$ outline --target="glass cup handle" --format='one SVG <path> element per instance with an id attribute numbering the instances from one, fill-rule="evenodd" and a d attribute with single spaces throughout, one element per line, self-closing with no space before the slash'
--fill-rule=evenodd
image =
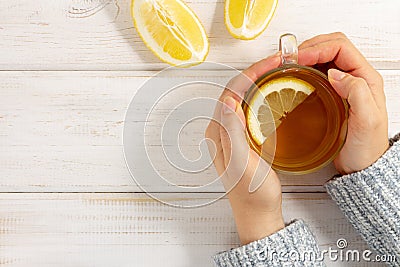
<path id="1" fill-rule="evenodd" d="M 296 36 L 292 34 L 288 33 L 287 33 L 280 36 L 279 45 L 279 51 L 281 51 L 282 63 L 282 65 L 291 64 L 297 64 L 298 62 L 298 50 Z"/>

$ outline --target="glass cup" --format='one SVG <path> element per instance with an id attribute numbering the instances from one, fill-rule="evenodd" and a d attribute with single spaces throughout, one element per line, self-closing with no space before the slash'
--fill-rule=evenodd
<path id="1" fill-rule="evenodd" d="M 244 97 L 243 108 L 246 118 L 246 136 L 251 147 L 277 171 L 290 174 L 304 174 L 313 172 L 329 164 L 337 155 L 344 144 L 347 132 L 348 105 L 346 100 L 342 99 L 331 86 L 325 74 L 311 67 L 298 65 L 298 51 L 296 37 L 291 34 L 285 34 L 280 37 L 279 49 L 282 55 L 282 65 L 262 75 L 249 89 Z M 267 96 L 260 93 L 259 89 L 278 81 L 282 81 L 282 77 L 296 93 L 304 82 L 315 89 L 308 96 L 290 112 L 276 112 L 276 108 L 268 105 Z M 263 101 L 275 119 L 273 133 L 269 135 L 261 145 L 256 142 L 249 127 L 254 127 L 249 125 L 249 117 L 251 113 L 260 116 L 261 108 L 255 111 L 251 103 L 261 102 L 251 98 L 264 97 Z M 288 101 L 278 89 L 283 108 Z"/>

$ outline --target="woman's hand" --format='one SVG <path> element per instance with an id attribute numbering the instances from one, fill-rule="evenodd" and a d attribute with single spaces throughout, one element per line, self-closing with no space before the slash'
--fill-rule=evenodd
<path id="1" fill-rule="evenodd" d="M 340 96 L 346 99 L 350 105 L 348 125 L 348 132 L 345 144 L 343 148 L 334 162 L 337 169 L 341 174 L 346 174 L 358 171 L 366 168 L 375 162 L 389 148 L 388 137 L 388 122 L 383 84 L 383 80 L 381 76 L 367 61 L 363 56 L 347 38 L 343 33 L 331 33 L 333 34 L 320 35 L 306 41 L 299 46 L 299 64 L 304 65 L 313 65 L 333 62 L 339 70 L 331 68 L 328 72 L 328 77 L 331 84 Z"/>
<path id="2" fill-rule="evenodd" d="M 282 196 L 280 182 L 276 174 L 265 161 L 260 158 L 258 154 L 249 147 L 245 134 L 245 119 L 241 104 L 244 94 L 254 81 L 264 73 L 280 65 L 280 55 L 278 54 L 256 63 L 231 80 L 222 94 L 216 107 L 214 115 L 214 121 L 211 121 L 205 133 L 210 153 L 217 171 L 222 180 L 231 204 L 239 236 L 242 244 L 246 244 L 265 237 L 284 228 L 281 206 Z"/>

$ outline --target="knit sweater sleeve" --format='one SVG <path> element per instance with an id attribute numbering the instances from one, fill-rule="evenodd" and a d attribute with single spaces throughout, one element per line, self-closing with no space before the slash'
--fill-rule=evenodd
<path id="1" fill-rule="evenodd" d="M 275 233 L 260 240 L 256 241 L 244 246 L 220 253 L 214 256 L 214 260 L 217 266 L 231 267 L 248 266 L 255 266 L 259 267 L 264 266 L 293 266 L 318 267 L 325 266 L 319 257 L 320 253 L 315 239 L 312 233 L 306 224 L 301 220 L 296 220 L 288 225 L 283 229 Z"/>
<path id="2" fill-rule="evenodd" d="M 373 249 L 383 255 L 391 255 L 400 260 L 400 148 L 400 134 L 390 141 L 391 147 L 378 161 L 366 169 L 359 172 L 339 177 L 330 181 L 326 185 L 327 191 L 336 202 L 349 220 Z M 296 220 L 278 232 L 244 246 L 214 255 L 214 260 L 217 266 L 231 267 L 244 266 L 325 266 L 319 256 L 320 252 L 314 236 L 303 220 Z"/>
<path id="3" fill-rule="evenodd" d="M 333 179 L 326 184 L 327 191 L 338 205 L 350 222 L 366 241 L 371 248 L 381 255 L 391 255 L 396 257 L 398 262 L 400 259 L 400 140 L 400 133 L 396 137 L 390 140 L 390 147 L 382 157 L 369 167 L 361 171 Z"/>

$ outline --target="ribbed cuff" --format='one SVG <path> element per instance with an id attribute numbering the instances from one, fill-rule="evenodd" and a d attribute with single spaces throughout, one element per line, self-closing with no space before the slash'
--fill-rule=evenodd
<path id="1" fill-rule="evenodd" d="M 319 249 L 315 239 L 312 233 L 306 224 L 301 220 L 296 220 L 281 230 L 267 237 L 249 244 L 226 252 L 220 253 L 214 256 L 214 260 L 217 266 L 227 266 L 231 267 L 242 266 L 309 266 L 325 266 L 322 262 L 318 262 L 319 256 Z"/>
<path id="2" fill-rule="evenodd" d="M 325 186 L 327 191 L 336 202 L 347 218 L 367 242 L 369 246 L 381 254 L 395 254 L 399 262 L 400 258 L 400 142 L 398 142 L 400 135 L 398 135 L 389 141 L 391 146 L 379 160 L 369 167 L 361 171 L 336 178 L 328 182 Z"/>

